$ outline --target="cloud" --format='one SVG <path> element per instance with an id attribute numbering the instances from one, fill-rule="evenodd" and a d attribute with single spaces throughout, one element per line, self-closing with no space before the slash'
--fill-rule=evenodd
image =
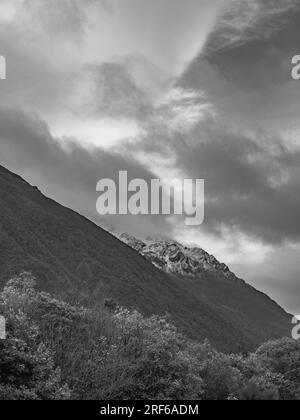
<path id="1" fill-rule="evenodd" d="M 101 147 L 110 148 L 129 139 L 134 139 L 143 134 L 142 124 L 149 118 L 153 110 L 153 106 L 149 98 L 137 85 L 127 70 L 126 62 L 111 62 L 99 65 L 95 64 L 87 64 L 81 71 L 73 90 L 66 101 L 66 108 L 47 120 L 51 128 L 51 133 L 64 141 L 77 141 L 88 147 Z"/>
<path id="2" fill-rule="evenodd" d="M 157 132 L 158 130 L 165 131 L 170 135 L 178 133 L 187 134 L 202 120 L 206 120 L 208 116 L 213 116 L 216 112 L 214 107 L 208 100 L 204 92 L 194 90 L 190 90 L 177 86 L 170 90 L 157 105 L 153 114 L 153 118 L 151 122 Z"/>
<path id="3" fill-rule="evenodd" d="M 270 136 L 267 132 L 257 131 L 255 137 L 236 131 L 222 120 L 209 118 L 205 121 L 201 121 L 187 137 L 178 133 L 169 137 L 165 136 L 158 137 L 154 136 L 135 146 L 136 150 L 144 148 L 145 153 L 150 152 L 168 156 L 169 150 L 173 151 L 175 160 L 174 167 L 188 178 L 206 180 L 206 214 L 205 223 L 201 229 L 211 234 L 224 239 L 224 232 L 229 229 L 247 236 L 249 240 L 259 241 L 268 245 L 276 245 L 300 240 L 300 227 L 298 219 L 300 210 L 300 152 L 288 148 L 280 138 Z"/>
<path id="4" fill-rule="evenodd" d="M 1 28 L 2 43 L 8 55 L 9 73 L 8 83 L 1 86 L 1 106 L 19 107 L 37 115 L 48 124 L 49 136 L 62 146 L 75 147 L 74 142 L 88 153 L 92 145 L 94 153 L 98 146 L 113 147 L 119 143 L 122 154 L 126 146 L 131 154 L 129 160 L 136 156 L 154 172 L 189 174 L 207 179 L 209 193 L 207 228 L 215 232 L 222 231 L 223 225 L 236 227 L 246 234 L 251 234 L 268 242 L 278 242 L 297 237 L 298 232 L 279 218 L 279 209 L 289 215 L 290 208 L 297 209 L 297 199 L 290 196 L 294 181 L 298 176 L 297 169 L 291 163 L 289 151 L 276 140 L 276 154 L 253 139 L 254 133 L 264 140 L 272 138 L 265 126 L 260 133 L 254 124 L 251 133 L 241 120 L 261 119 L 263 108 L 272 113 L 275 92 L 271 96 L 269 109 L 261 99 L 267 83 L 257 80 L 267 60 L 262 59 L 238 78 L 248 49 L 236 59 L 234 55 L 219 62 L 213 54 L 205 58 L 206 72 L 201 72 L 195 63 L 187 72 L 185 78 L 172 85 L 164 84 L 166 80 L 174 78 L 194 55 L 201 50 L 217 19 L 221 3 L 189 0 L 184 6 L 178 1 L 165 1 L 163 9 L 159 0 L 148 7 L 145 2 L 131 0 L 126 3 L 116 0 L 109 2 L 108 7 L 91 0 L 87 2 L 50 0 L 46 3 L 35 0 L 24 0 L 7 6 L 5 29 Z M 212 38 L 218 39 L 218 31 L 233 44 L 243 42 L 269 28 L 263 25 L 293 8 L 296 4 L 290 1 L 274 3 L 267 1 L 232 1 L 224 13 Z M 230 118 L 232 129 L 219 124 L 219 113 L 223 119 Z M 162 42 L 153 44 L 153 28 L 157 21 L 156 35 Z M 145 88 L 151 79 L 155 79 L 155 87 Z M 147 19 L 152 32 L 143 31 Z M 282 77 L 272 78 L 272 88 Z M 186 56 L 185 48 L 191 43 L 193 47 Z M 33 43 L 40 34 L 37 48 Z M 186 29 L 187 20 L 191 18 L 191 25 Z M 274 115 L 274 120 L 278 120 L 279 109 Z M 179 26 L 176 18 L 182 15 Z M 234 80 L 229 80 L 230 74 L 234 75 Z M 173 37 L 177 45 L 171 45 Z M 251 205 L 257 199 L 258 206 Z M 154 91 L 160 93 L 155 99 Z"/>
<path id="5" fill-rule="evenodd" d="M 300 8 L 298 0 L 229 0 L 225 4 L 214 31 L 211 33 L 206 50 L 210 53 L 240 45 L 251 40 L 260 39 L 260 38 L 269 39 L 274 33 L 279 31 L 288 21 L 288 15 Z"/>
<path id="6" fill-rule="evenodd" d="M 16 15 L 11 16 L 12 22 L 0 26 L 1 44 L 1 51 L 7 59 L 7 81 L 1 85 L 0 105 L 13 108 L 17 107 L 36 114 L 49 125 L 52 133 L 65 141 L 69 136 L 75 138 L 83 144 L 112 146 L 121 140 L 137 136 L 141 132 L 137 122 L 149 111 L 150 101 L 146 94 L 137 87 L 127 68 L 127 57 L 121 62 L 89 62 L 85 56 L 84 31 L 77 33 L 79 22 L 76 22 L 76 15 L 83 28 L 86 24 L 87 4 L 94 6 L 95 1 L 88 1 L 83 7 L 81 2 L 60 2 L 56 5 L 54 0 L 43 8 L 33 0 L 26 0 L 23 5 L 19 1 Z M 40 18 L 32 19 L 36 14 L 44 14 L 41 18 L 53 20 L 53 24 L 61 24 L 62 40 L 53 39 L 59 34 L 58 28 L 44 30 L 43 25 L 39 26 Z M 82 40 L 74 42 L 78 35 Z M 70 19 L 68 25 L 65 19 Z M 52 7 L 54 15 L 51 14 Z"/>
<path id="7" fill-rule="evenodd" d="M 87 66 L 79 83 L 71 99 L 73 111 L 69 116 L 65 115 L 59 126 L 55 120 L 51 124 L 51 132 L 59 137 L 69 137 L 73 139 L 77 138 L 89 145 L 112 146 L 130 139 L 134 142 L 146 136 L 149 132 L 153 135 L 178 133 L 187 134 L 201 121 L 216 114 L 214 106 L 208 101 L 205 92 L 185 89 L 179 86 L 171 88 L 166 94 L 162 95 L 160 100 L 153 103 L 127 70 L 128 66 L 132 61 L 130 59 L 123 62 L 105 63 L 100 66 L 96 65 Z M 102 138 L 106 135 L 106 141 Z"/>
<path id="8" fill-rule="evenodd" d="M 67 73 L 72 69 L 77 69 L 87 63 L 100 65 L 104 63 L 121 61 L 129 57 L 138 57 L 143 58 L 131 63 L 130 70 L 152 97 L 161 95 L 161 89 L 168 89 L 170 82 L 175 80 L 190 62 L 202 49 L 215 23 L 222 0 L 188 0 L 183 4 L 181 0 L 154 0 L 150 3 L 146 0 L 80 0 L 1 0 L 0 5 L 2 19 L 0 33 L 2 38 L 7 38 L 29 55 L 42 57 L 48 65 L 61 71 L 65 68 Z"/>
<path id="9" fill-rule="evenodd" d="M 19 24 L 26 28 L 29 36 L 38 35 L 43 37 L 38 41 L 41 42 L 45 37 L 58 38 L 63 38 L 63 42 L 67 38 L 76 36 L 77 40 L 83 33 L 85 25 L 88 21 L 89 14 L 99 11 L 108 11 L 108 5 L 106 0 L 86 0 L 83 2 L 79 0 L 65 0 L 61 1 L 57 0 L 1 0 L 0 5 L 1 15 L 0 19 L 5 23 L 14 26 L 14 30 L 18 32 Z"/>
<path id="10" fill-rule="evenodd" d="M 231 227 L 225 226 L 222 229 L 222 235 L 218 234 L 215 234 L 204 228 L 185 230 L 180 225 L 174 230 L 174 235 L 177 240 L 189 246 L 196 247 L 200 247 L 204 249 L 209 253 L 213 254 L 220 261 L 226 262 L 227 265 L 238 267 L 236 274 L 248 279 L 248 275 L 244 275 L 246 271 L 243 265 L 244 263 L 247 267 L 248 271 L 257 266 L 265 262 L 268 257 L 272 254 L 274 247 L 267 244 L 257 238 L 255 239 L 240 231 Z M 242 267 L 244 268 L 244 272 L 242 272 Z"/>
<path id="11" fill-rule="evenodd" d="M 146 0 L 129 0 L 125 3 L 118 0 L 88 0 L 84 2 L 77 0 L 13 0 L 9 2 L 1 0 L 2 20 L 0 29 L 1 51 L 7 58 L 8 68 L 8 80 L 1 87 L 0 105 L 20 108 L 36 114 L 49 125 L 51 133 L 63 139 L 73 137 L 83 144 L 114 146 L 118 141 L 142 135 L 146 119 L 152 122 L 152 113 L 159 109 L 169 119 L 169 127 L 180 127 L 185 130 L 195 123 L 200 113 L 204 112 L 198 99 L 182 108 L 177 99 L 163 108 L 159 103 L 172 87 L 176 78 L 195 55 L 201 50 L 214 23 L 220 6 L 220 0 L 189 0 L 184 5 L 178 0 L 164 0 L 163 7 L 160 0 L 156 0 L 149 6 Z"/>
<path id="12" fill-rule="evenodd" d="M 179 83 L 186 89 L 205 89 L 206 93 L 220 116 L 237 130 L 254 135 L 259 129 L 281 137 L 286 144 L 299 145 L 299 137 L 300 127 L 299 122 L 300 98 L 299 91 L 300 85 L 293 81 L 291 77 L 291 59 L 298 51 L 300 12 L 300 6 L 298 2 L 298 8 L 287 10 L 284 16 L 280 15 L 280 25 L 266 37 L 262 32 L 257 32 L 255 24 L 249 37 L 243 38 L 243 42 L 230 44 L 229 48 L 223 48 L 217 37 L 215 39 L 221 49 L 215 50 L 211 49 L 209 53 L 198 57 L 187 70 Z M 277 2 L 275 7 L 270 11 L 282 10 L 279 6 L 285 7 L 288 3 Z M 267 26 L 262 26 L 262 31 Z"/>
<path id="13" fill-rule="evenodd" d="M 156 176 L 151 171 L 141 164 L 130 154 L 123 150 L 115 150 L 106 151 L 100 147 L 90 150 L 82 146 L 77 142 L 69 142 L 66 148 L 60 139 L 52 136 L 47 125 L 37 117 L 19 110 L 0 107 L 0 164 L 23 177 L 33 185 L 37 185 L 46 195 L 64 205 L 84 215 L 94 222 L 103 226 L 109 225 L 120 231 L 130 231 L 138 235 L 171 235 L 171 227 L 164 216 L 109 216 L 101 218 L 96 211 L 96 201 L 98 197 L 96 190 L 97 182 L 103 178 L 111 178 L 117 182 L 119 171 L 124 170 L 128 171 L 128 179 L 141 178 L 148 181 Z"/>
<path id="14" fill-rule="evenodd" d="M 209 33 L 213 27 L 222 2 L 218 0 L 187 0 L 183 4 L 182 0 L 154 0 L 150 2 L 146 0 L 110 0 L 116 16 L 117 27 L 113 26 L 117 36 L 122 35 L 124 40 L 120 39 L 120 43 L 125 47 L 126 41 L 130 41 L 130 51 L 125 55 L 142 55 L 165 73 L 172 77 L 178 76 L 184 68 L 202 49 Z"/>
<path id="15" fill-rule="evenodd" d="M 0 20 L 4 23 L 11 22 L 15 16 L 18 9 L 19 10 L 22 6 L 25 0 L 1 0 L 0 3 Z"/>
<path id="16" fill-rule="evenodd" d="M 295 246 L 277 247 L 262 261 L 254 265 L 249 266 L 246 259 L 235 262 L 232 267 L 235 272 L 239 272 L 241 276 L 247 279 L 253 285 L 271 296 L 291 313 L 296 314 L 300 314 L 300 304 L 299 299 L 300 289 L 299 278 L 300 274 L 299 263 L 299 256 L 300 250 L 299 245 Z"/>
<path id="17" fill-rule="evenodd" d="M 141 91 L 137 86 L 127 70 L 125 64 L 115 62 L 111 63 L 104 63 L 100 66 L 94 65 L 87 66 L 87 78 L 91 95 L 89 99 L 89 104 L 96 115 L 103 115 L 111 117 L 120 117 L 128 119 L 141 120 L 145 119 L 151 111 L 152 105 L 146 94 Z"/>
<path id="18" fill-rule="evenodd" d="M 259 138 L 259 143 L 238 133 L 231 132 L 222 127 L 210 130 L 210 140 L 199 143 L 187 150 L 179 149 L 181 164 L 186 163 L 186 171 L 194 176 L 206 179 L 207 200 L 206 211 L 206 228 L 221 235 L 223 226 L 232 227 L 255 239 L 259 239 L 268 244 L 278 244 L 287 241 L 299 241 L 300 237 L 298 218 L 300 207 L 300 169 L 300 154 L 290 151 L 275 139 L 273 139 L 271 148 L 261 134 Z M 201 126 L 201 132 L 206 130 Z"/>

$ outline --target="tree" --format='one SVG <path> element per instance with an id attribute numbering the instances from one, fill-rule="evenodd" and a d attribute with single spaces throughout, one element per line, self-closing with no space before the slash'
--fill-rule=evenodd
<path id="1" fill-rule="evenodd" d="M 67 399 L 70 395 L 69 390 L 67 386 L 61 383 L 60 370 L 55 367 L 52 352 L 40 339 L 38 326 L 27 316 L 24 310 L 28 302 L 29 297 L 34 294 L 34 280 L 28 273 L 24 273 L 10 281 L 5 289 L 0 295 L 0 313 L 5 317 L 7 325 L 7 339 L 0 341 L 0 400 L 24 400 L 47 399 Z"/>
<path id="2" fill-rule="evenodd" d="M 0 342 L 0 399 L 79 399 L 114 400 L 118 399 L 167 400 L 196 399 L 215 400 L 259 400 L 300 399 L 299 343 L 288 339 L 284 339 L 266 343 L 251 355 L 226 355 L 215 350 L 208 341 L 200 344 L 192 342 L 182 335 L 167 317 L 156 316 L 146 317 L 138 312 L 120 308 L 112 301 L 106 299 L 107 304 L 93 310 L 71 305 L 35 289 L 35 280 L 29 273 L 22 273 L 9 282 L 0 295 L 0 312 L 7 320 L 7 339 Z"/>
<path id="3" fill-rule="evenodd" d="M 277 375 L 281 378 L 278 383 L 280 398 L 286 400 L 300 400 L 300 342 L 288 338 L 284 338 L 279 340 L 269 342 L 263 345 L 257 350 L 256 355 L 263 367 L 267 368 Z"/>

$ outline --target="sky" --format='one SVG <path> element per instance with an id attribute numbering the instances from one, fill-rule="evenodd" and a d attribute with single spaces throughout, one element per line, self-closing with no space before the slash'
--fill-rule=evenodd
<path id="1" fill-rule="evenodd" d="M 190 245 L 200 246 L 230 266 L 235 273 L 269 295 L 291 312 L 300 314 L 300 224 L 298 218 L 300 211 L 300 83 L 291 78 L 291 58 L 300 53 L 300 0 L 113 0 L 0 0 L 0 52 L 7 60 L 7 80 L 0 82 L 0 164 L 21 175 L 47 195 L 81 213 L 100 225 L 142 236 L 169 237 Z M 100 178 L 116 178 L 119 170 L 127 170 L 130 178 L 150 179 L 160 177 L 204 178 L 206 183 L 206 215 L 204 225 L 196 228 L 186 227 L 182 218 L 159 216 L 121 216 L 100 218 L 96 211 L 96 184 Z"/>

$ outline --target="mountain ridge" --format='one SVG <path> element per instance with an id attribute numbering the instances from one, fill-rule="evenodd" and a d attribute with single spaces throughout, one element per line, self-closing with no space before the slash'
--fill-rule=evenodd
<path id="1" fill-rule="evenodd" d="M 159 269 L 168 273 L 172 273 L 183 277 L 187 276 L 196 277 L 199 273 L 214 271 L 221 273 L 229 280 L 235 283 L 243 285 L 251 288 L 263 295 L 282 310 L 286 312 L 284 308 L 273 299 L 265 293 L 257 289 L 242 279 L 235 275 L 226 264 L 218 261 L 213 255 L 198 247 L 190 247 L 183 245 L 177 241 L 169 239 L 156 239 L 148 238 L 143 240 L 127 233 L 115 234 L 119 239 L 137 251 Z"/>
<path id="2" fill-rule="evenodd" d="M 126 233 L 122 233 L 124 234 L 118 235 L 119 239 L 133 248 L 150 261 L 158 268 L 166 272 L 184 276 L 190 276 L 194 277 L 205 271 L 215 270 L 230 280 L 237 282 L 246 283 L 245 281 L 237 277 L 229 268 L 225 263 L 220 263 L 215 257 L 199 247 L 188 247 L 183 245 L 177 241 L 169 239 L 161 239 L 157 240 L 153 239 L 142 240 Z"/>
<path id="3" fill-rule="evenodd" d="M 264 295 L 242 282 L 235 283 L 219 272 L 199 272 L 196 277 L 163 271 L 154 266 L 151 261 L 98 226 L 88 219 L 44 196 L 37 187 L 33 187 L 20 177 L 0 166 L 0 288 L 13 276 L 24 270 L 33 272 L 38 281 L 38 287 L 70 302 L 77 302 L 95 307 L 99 306 L 106 298 L 113 299 L 122 306 L 138 310 L 146 315 L 168 313 L 180 330 L 193 340 L 203 340 L 208 338 L 216 348 L 226 351 L 247 351 L 253 349 L 266 340 L 284 336 L 290 334 L 290 316 Z"/>

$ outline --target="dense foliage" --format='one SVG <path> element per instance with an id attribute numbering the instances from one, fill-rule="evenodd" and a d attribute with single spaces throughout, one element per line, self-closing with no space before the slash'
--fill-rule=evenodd
<path id="1" fill-rule="evenodd" d="M 262 345 L 253 355 L 227 355 L 218 352 L 207 342 L 201 344 L 190 341 L 177 331 L 167 317 L 153 316 L 147 319 L 139 313 L 120 308 L 112 301 L 106 301 L 102 307 L 92 311 L 81 307 L 76 307 L 55 299 L 48 294 L 36 291 L 34 279 L 26 272 L 10 281 L 0 295 L 0 312 L 7 320 L 7 339 L 0 341 L 0 399 L 162 399 L 257 400 L 300 399 L 300 343 L 289 339 L 284 339 Z"/>

